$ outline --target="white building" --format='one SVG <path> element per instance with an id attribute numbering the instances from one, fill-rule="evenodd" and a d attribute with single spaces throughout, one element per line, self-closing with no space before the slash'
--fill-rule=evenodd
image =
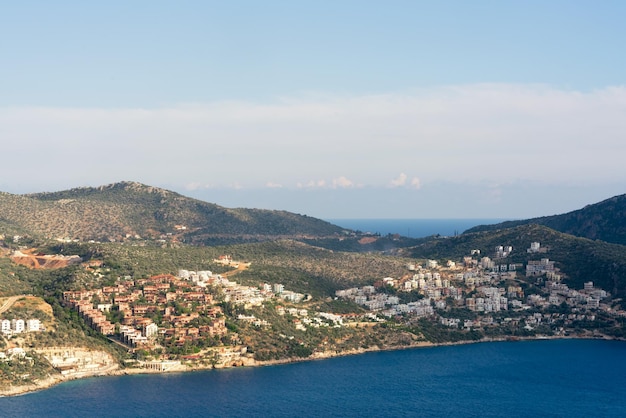
<path id="1" fill-rule="evenodd" d="M 540 275 L 555 271 L 554 261 L 550 261 L 548 258 L 544 258 L 539 261 L 534 261 L 532 260 L 528 262 L 526 269 L 526 276 Z"/>
<path id="2" fill-rule="evenodd" d="M 26 326 L 28 331 L 31 331 L 35 332 L 40 331 L 41 325 L 40 320 L 38 319 L 30 319 L 26 321 Z"/>
<path id="3" fill-rule="evenodd" d="M 20 333 L 24 331 L 25 329 L 25 323 L 23 319 L 13 319 L 11 322 L 12 328 L 15 333 Z"/>
<path id="4" fill-rule="evenodd" d="M 158 331 L 158 327 L 155 323 L 151 323 L 145 326 L 144 325 L 143 333 L 145 337 L 150 338 L 157 335 Z"/>
<path id="5" fill-rule="evenodd" d="M 540 250 L 540 243 L 538 242 L 532 242 L 529 249 L 527 251 L 528 253 L 532 253 L 539 252 Z"/>

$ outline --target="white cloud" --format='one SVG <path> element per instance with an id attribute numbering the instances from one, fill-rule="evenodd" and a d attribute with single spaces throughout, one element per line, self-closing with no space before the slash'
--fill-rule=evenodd
<path id="1" fill-rule="evenodd" d="M 349 188 L 354 187 L 354 182 L 350 180 L 343 176 L 342 176 L 332 180 L 332 188 Z"/>
<path id="2" fill-rule="evenodd" d="M 419 190 L 421 187 L 421 182 L 419 178 L 415 177 L 413 179 L 412 177 L 410 184 L 410 188 L 417 190 Z"/>
<path id="3" fill-rule="evenodd" d="M 399 176 L 393 179 L 388 183 L 388 187 L 393 188 L 403 188 L 419 190 L 421 187 L 421 180 L 417 177 L 412 177 L 409 181 L 409 176 L 402 172 Z"/>
<path id="4" fill-rule="evenodd" d="M 340 176 L 329 181 L 323 179 L 317 180 L 311 180 L 305 183 L 300 182 L 296 183 L 296 188 L 301 189 L 335 189 L 346 188 L 363 187 L 359 184 L 356 184 L 351 180 L 344 176 Z"/>
<path id="5" fill-rule="evenodd" d="M 268 188 L 282 188 L 283 186 L 282 184 L 276 183 L 269 181 L 271 182 L 267 182 L 265 186 Z"/>
<path id="6" fill-rule="evenodd" d="M 390 187 L 400 187 L 405 185 L 408 177 L 405 173 L 401 173 L 397 178 L 393 179 L 389 182 Z"/>
<path id="7" fill-rule="evenodd" d="M 323 188 L 327 185 L 325 180 L 309 180 L 309 181 L 305 183 L 297 182 L 296 187 L 300 189 L 303 188 Z"/>
<path id="8" fill-rule="evenodd" d="M 82 185 L 97 185 L 125 179 L 154 184 L 177 184 L 188 189 L 232 187 L 261 188 L 270 187 L 261 179 L 273 178 L 272 184 L 295 185 L 300 188 L 394 187 L 417 188 L 435 181 L 464 182 L 527 180 L 545 182 L 581 182 L 626 181 L 626 171 L 622 170 L 624 150 L 623 134 L 626 130 L 626 88 L 620 85 L 585 93 L 536 85 L 482 84 L 445 87 L 408 93 L 352 97 L 290 98 L 267 104 L 244 102 L 223 102 L 184 105 L 153 109 L 95 109 L 16 107 L 0 108 L 0 130 L 5 158 L 0 166 L 0 178 L 13 178 L 19 173 L 20 183 L 36 190 Z M 409 173 L 417 168 L 421 171 L 419 180 L 404 174 L 386 183 L 379 182 L 390 173 Z M 44 178 L 24 167 L 38 167 L 37 173 L 49 173 Z M 322 178 L 330 180 L 298 181 Z"/>
<path id="9" fill-rule="evenodd" d="M 326 181 L 324 180 L 318 180 L 316 181 L 312 180 L 307 183 L 307 187 L 312 188 L 324 188 L 326 185 Z"/>

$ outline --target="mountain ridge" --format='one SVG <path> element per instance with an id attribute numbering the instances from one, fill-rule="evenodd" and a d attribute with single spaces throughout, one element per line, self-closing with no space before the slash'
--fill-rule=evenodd
<path id="1" fill-rule="evenodd" d="M 202 241 L 203 237 L 216 234 L 228 235 L 287 236 L 293 235 L 330 236 L 344 233 L 346 229 L 316 218 L 284 211 L 238 208 L 233 209 L 187 197 L 176 192 L 136 182 L 125 181 L 96 187 L 82 187 L 56 192 L 33 193 L 25 195 L 0 194 L 0 221 L 32 233 L 49 237 L 88 240 L 122 240 L 135 237 L 156 239 L 168 235 L 175 236 L 184 241 Z"/>
<path id="2" fill-rule="evenodd" d="M 626 245 L 626 194 L 611 197 L 597 203 L 587 205 L 582 208 L 567 213 L 513 221 L 508 221 L 491 225 L 482 225 L 471 228 L 463 233 L 468 233 L 490 231 L 514 227 L 522 225 L 533 224 L 543 225 L 558 231 L 580 237 L 623 245 Z"/>

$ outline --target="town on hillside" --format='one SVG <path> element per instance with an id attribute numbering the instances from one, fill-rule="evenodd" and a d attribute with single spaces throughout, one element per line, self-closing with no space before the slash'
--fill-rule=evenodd
<path id="1" fill-rule="evenodd" d="M 330 312 L 313 312 L 301 306 L 306 296 L 289 290 L 279 283 L 261 283 L 256 287 L 242 285 L 221 275 L 206 271 L 179 270 L 176 275 L 166 274 L 133 280 L 129 278 L 120 279 L 116 285 L 87 290 L 63 293 L 64 302 L 78 312 L 98 332 L 115 338 L 130 349 L 160 350 L 164 353 L 181 353 L 180 348 L 190 345 L 203 349 L 220 346 L 234 347 L 235 352 L 245 354 L 248 347 L 241 347 L 241 337 L 226 326 L 230 314 L 234 323 L 246 322 L 257 327 L 271 327 L 271 322 L 248 312 L 252 307 L 260 307 L 271 301 L 276 314 L 289 317 L 294 331 L 304 331 L 313 327 L 343 327 L 352 322 L 370 321 L 376 323 L 391 321 L 412 323 L 417 319 L 427 319 L 449 329 L 485 331 L 485 335 L 534 335 L 565 336 L 583 324 L 625 316 L 624 312 L 612 309 L 609 293 L 587 282 L 583 289 L 571 289 L 564 283 L 555 263 L 545 256 L 547 250 L 536 241 L 525 251 L 539 255 L 539 259 L 525 265 L 504 262 L 515 249 L 506 245 L 496 247 L 491 258 L 475 250 L 458 262 L 448 261 L 443 265 L 434 260 L 427 260 L 422 264 L 407 264 L 407 273 L 400 278 L 384 277 L 373 285 L 337 290 L 335 297 L 363 308 L 362 313 L 338 314 Z M 240 263 L 224 256 L 214 261 L 237 269 Z M 223 312 L 226 306 L 239 307 L 236 315 Z"/>
<path id="2" fill-rule="evenodd" d="M 604 336 L 611 330 L 620 330 L 626 314 L 608 292 L 587 281 L 581 289 L 570 289 L 546 248 L 535 242 L 525 251 L 537 257 L 525 264 L 507 262 L 507 258 L 516 250 L 510 245 L 497 246 L 488 257 L 475 249 L 459 260 L 411 262 L 402 277 L 384 277 L 370 285 L 337 290 L 333 298 L 316 300 L 310 296 L 287 289 L 280 283 L 259 282 L 256 287 L 240 284 L 232 278 L 251 264 L 222 256 L 213 262 L 232 268 L 230 272 L 222 274 L 181 269 L 174 274 L 161 274 L 143 278 L 120 277 L 113 285 L 63 292 L 63 304 L 78 313 L 89 326 L 132 354 L 135 359 L 128 365 L 155 371 L 175 370 L 182 365 L 225 367 L 254 364 L 258 361 L 295 357 L 322 356 L 326 353 L 360 348 L 364 338 L 374 346 L 410 345 L 420 341 L 438 343 L 496 338 L 516 339 L 525 337 Z M 35 318 L 4 317 L 0 316 L 1 332 L 8 340 L 23 333 L 42 331 L 43 327 Z M 26 354 L 13 348 L 0 353 L 0 361 L 8 361 Z M 383 334 L 366 334 L 376 330 L 406 335 L 398 340 L 387 340 Z M 412 335 L 407 341 L 406 331 Z"/>
<path id="3" fill-rule="evenodd" d="M 433 260 L 428 260 L 422 265 L 410 264 L 407 268 L 411 273 L 399 279 L 388 277 L 373 286 L 366 286 L 336 291 L 336 296 L 356 303 L 387 318 L 426 317 L 439 321 L 441 325 L 456 329 L 491 331 L 487 334 L 565 336 L 583 328 L 597 328 L 594 322 L 616 325 L 615 319 L 626 317 L 626 312 L 615 308 L 607 291 L 595 287 L 591 281 L 585 283 L 583 289 L 572 289 L 563 282 L 563 277 L 555 266 L 555 262 L 545 257 L 530 261 L 525 265 L 503 262 L 513 251 L 513 246 L 499 246 L 494 249 L 493 258 L 481 255 L 479 250 L 474 250 L 459 263 L 449 260 L 444 266 Z M 543 255 L 548 251 L 537 242 L 533 242 L 526 252 Z M 419 298 L 414 301 L 401 303 L 410 294 Z"/>

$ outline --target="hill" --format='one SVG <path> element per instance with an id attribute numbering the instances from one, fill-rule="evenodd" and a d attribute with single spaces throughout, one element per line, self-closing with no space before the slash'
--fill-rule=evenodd
<path id="1" fill-rule="evenodd" d="M 617 244 L 626 245 L 626 194 L 613 197 L 598 203 L 586 206 L 581 209 L 563 214 L 516 221 L 509 221 L 492 225 L 483 225 L 468 229 L 467 233 L 496 230 L 531 224 L 543 225 L 558 231 L 569 234 L 594 240 L 600 240 Z"/>
<path id="2" fill-rule="evenodd" d="M 410 249 L 400 250 L 406 256 L 444 260 L 451 259 L 455 260 L 471 254 L 471 250 L 480 250 L 482 255 L 494 258 L 495 246 L 513 246 L 513 251 L 508 257 L 495 260 L 497 264 L 526 263 L 530 260 L 538 260 L 542 258 L 548 258 L 555 261 L 555 265 L 566 276 L 565 281 L 574 288 L 582 288 L 585 281 L 592 281 L 598 286 L 610 292 L 616 297 L 626 297 L 626 246 L 591 240 L 563 233 L 544 226 L 531 224 L 490 231 L 467 233 L 454 237 L 431 240 Z M 538 242 L 548 251 L 540 253 L 527 253 L 531 242 Z"/>
<path id="3" fill-rule="evenodd" d="M 62 238 L 103 241 L 117 241 L 136 238 L 151 239 L 170 237 L 184 242 L 199 243 L 216 236 L 225 239 L 235 236 L 238 241 L 262 240 L 266 237 L 289 236 L 330 236 L 343 234 L 344 229 L 319 219 L 283 211 L 252 209 L 231 209 L 187 197 L 174 192 L 133 182 L 122 182 L 94 188 L 77 188 L 65 191 L 24 195 L 0 193 L 0 226 L 9 233 L 20 232 L 52 238 Z"/>

